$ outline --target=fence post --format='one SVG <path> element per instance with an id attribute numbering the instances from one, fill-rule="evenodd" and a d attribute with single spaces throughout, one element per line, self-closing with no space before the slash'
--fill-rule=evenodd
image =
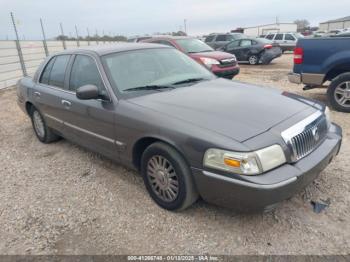
<path id="1" fill-rule="evenodd" d="M 45 33 L 42 20 L 40 17 L 40 21 L 43 37 L 43 44 L 46 56 L 50 55 L 49 54 L 48 48 L 47 46 Z"/>
<path id="2" fill-rule="evenodd" d="M 75 24 L 75 28 L 77 40 L 77 46 L 80 47 L 79 37 L 77 27 Z"/>
<path id="3" fill-rule="evenodd" d="M 20 63 L 21 64 L 21 68 L 23 73 L 23 76 L 27 76 L 27 73 L 25 64 L 24 60 L 23 55 L 20 44 L 17 30 L 15 22 L 13 13 L 11 11 L 11 17 L 15 33 L 16 37 L 16 39 L 15 41 L 18 54 Z"/>
<path id="4" fill-rule="evenodd" d="M 60 23 L 60 28 L 61 30 L 62 40 L 63 47 L 65 50 L 66 48 L 67 50 L 66 45 L 64 38 L 65 37 L 63 29 L 62 23 Z"/>
<path id="5" fill-rule="evenodd" d="M 87 31 L 88 37 L 87 36 L 88 46 L 90 46 L 90 37 L 89 30 L 87 27 Z"/>

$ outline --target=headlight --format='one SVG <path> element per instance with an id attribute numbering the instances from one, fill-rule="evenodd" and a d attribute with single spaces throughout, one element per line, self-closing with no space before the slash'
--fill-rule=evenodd
<path id="1" fill-rule="evenodd" d="M 327 106 L 326 106 L 324 114 L 325 114 L 328 126 L 329 127 L 331 123 L 331 119 L 329 107 Z"/>
<path id="2" fill-rule="evenodd" d="M 272 169 L 281 165 L 286 162 L 285 155 L 280 145 L 275 145 L 253 152 L 235 152 L 218 149 L 208 149 L 205 154 L 203 162 L 205 166 L 211 168 L 225 171 L 243 175 L 257 175 Z"/>
<path id="3" fill-rule="evenodd" d="M 202 57 L 200 57 L 200 59 L 204 65 L 208 67 L 209 68 L 211 68 L 212 65 L 217 65 L 221 63 L 218 60 L 210 58 Z"/>

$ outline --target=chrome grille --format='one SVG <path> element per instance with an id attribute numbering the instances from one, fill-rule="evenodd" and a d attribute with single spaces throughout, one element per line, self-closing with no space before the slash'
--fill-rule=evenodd
<path id="1" fill-rule="evenodd" d="M 231 59 L 226 59 L 219 61 L 220 63 L 220 65 L 218 66 L 223 67 L 228 67 L 235 66 L 237 64 L 237 60 L 235 58 L 229 58 Z"/>
<path id="2" fill-rule="evenodd" d="M 324 139 L 327 133 L 328 129 L 328 125 L 326 117 L 321 112 L 317 112 L 305 120 L 290 128 L 282 133 L 282 136 L 287 144 L 290 148 L 292 152 L 292 161 L 294 162 L 304 157 L 313 151 Z"/>

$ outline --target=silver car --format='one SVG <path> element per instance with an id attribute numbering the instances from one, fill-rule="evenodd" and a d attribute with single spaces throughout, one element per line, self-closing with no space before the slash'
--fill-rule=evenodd
<path id="1" fill-rule="evenodd" d="M 293 51 L 299 38 L 303 38 L 304 36 L 298 33 L 270 33 L 265 36 L 266 39 L 273 41 L 273 43 L 275 43 L 279 44 L 282 50 L 282 52 L 289 51 Z"/>
<path id="2" fill-rule="evenodd" d="M 261 210 L 272 207 L 279 202 L 290 197 L 313 181 L 339 152 L 342 136 L 340 127 L 331 123 L 326 106 L 302 97 L 280 91 L 218 78 L 206 68 L 178 50 L 164 45 L 123 43 L 115 46 L 84 48 L 60 53 L 47 58 L 33 78 L 24 78 L 17 83 L 18 104 L 31 119 L 35 135 L 42 143 L 50 143 L 62 137 L 136 170 L 142 174 L 146 188 L 154 201 L 160 206 L 169 210 L 181 210 L 191 205 L 200 197 L 209 202 L 241 210 Z"/>

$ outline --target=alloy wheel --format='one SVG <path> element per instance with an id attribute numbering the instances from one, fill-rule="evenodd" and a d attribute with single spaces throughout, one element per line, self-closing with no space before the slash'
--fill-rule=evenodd
<path id="1" fill-rule="evenodd" d="M 342 106 L 345 107 L 350 108 L 350 82 L 348 81 L 349 82 L 344 82 L 337 86 L 335 89 L 334 93 L 334 97 L 337 103 Z"/>
<path id="2" fill-rule="evenodd" d="M 166 202 L 170 202 L 175 201 L 179 193 L 179 184 L 177 175 L 174 168 L 170 162 L 163 156 L 158 155 L 152 157 L 147 164 L 147 176 L 149 180 L 152 190 L 159 198 Z"/>
<path id="3" fill-rule="evenodd" d="M 38 111 L 34 111 L 33 114 L 33 119 L 34 127 L 35 131 L 40 138 L 43 138 L 45 135 L 45 129 L 43 120 L 41 116 Z"/>

